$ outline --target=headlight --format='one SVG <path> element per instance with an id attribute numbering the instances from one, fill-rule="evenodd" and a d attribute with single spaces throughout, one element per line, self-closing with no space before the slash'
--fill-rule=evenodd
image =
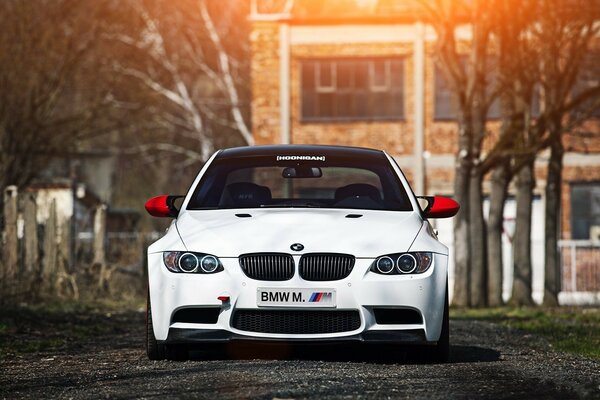
<path id="1" fill-rule="evenodd" d="M 381 256 L 376 259 L 371 266 L 370 270 L 376 273 L 389 275 L 410 274 L 422 273 L 427 271 L 430 267 L 432 263 L 433 257 L 432 253 L 428 252 L 414 252 L 410 253 L 400 253 Z"/>
<path id="2" fill-rule="evenodd" d="M 417 264 L 415 257 L 412 255 L 407 253 L 400 256 L 397 260 L 397 266 L 398 270 L 402 273 L 409 273 L 413 272 L 416 268 L 416 264 Z"/>
<path id="3" fill-rule="evenodd" d="M 195 272 L 199 265 L 198 257 L 191 253 L 185 253 L 179 257 L 178 261 L 178 265 L 180 269 L 184 272 L 190 273 Z"/>
<path id="4" fill-rule="evenodd" d="M 212 273 L 216 271 L 220 264 L 217 258 L 213 256 L 209 255 L 207 255 L 202 258 L 201 262 L 201 266 L 202 270 L 206 273 Z"/>
<path id="5" fill-rule="evenodd" d="M 376 260 L 376 267 L 377 271 L 383 274 L 388 274 L 392 272 L 394 268 L 394 262 L 390 257 L 384 256 L 385 257 L 381 257 Z"/>
<path id="6" fill-rule="evenodd" d="M 206 274 L 219 272 L 223 270 L 223 267 L 219 259 L 215 256 L 201 253 L 189 252 L 181 252 L 171 251 L 163 253 L 163 260 L 165 265 L 169 271 L 177 273 L 202 273 Z"/>

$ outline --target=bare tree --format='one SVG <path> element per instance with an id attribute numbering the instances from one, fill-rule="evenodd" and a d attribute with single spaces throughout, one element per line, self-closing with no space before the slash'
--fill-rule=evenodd
<path id="1" fill-rule="evenodd" d="M 595 82 L 591 82 L 576 93 L 574 89 L 583 70 L 582 65 L 586 58 L 594 54 L 593 46 L 598 46 L 597 42 L 600 31 L 600 26 L 597 21 L 600 4 L 597 0 L 579 0 L 571 1 L 547 0 L 539 3 L 538 16 L 539 23 L 534 26 L 532 32 L 535 42 L 539 45 L 541 62 L 541 84 L 544 90 L 545 104 L 544 115 L 547 123 L 550 152 L 545 198 L 545 270 L 544 305 L 558 306 L 558 294 L 560 290 L 560 263 L 557 243 L 560 238 L 559 223 L 561 204 L 562 175 L 564 148 L 564 136 L 589 117 L 596 107 L 600 107 L 600 71 L 595 63 L 588 64 L 595 72 Z"/>
<path id="2" fill-rule="evenodd" d="M 514 240 L 515 280 L 512 300 L 517 304 L 531 304 L 531 222 L 533 191 L 535 185 L 534 162 L 540 151 L 549 146 L 559 147 L 561 142 L 551 140 L 555 136 L 559 137 L 589 115 L 578 114 L 580 120 L 568 119 L 568 128 L 564 123 L 566 115 L 578 104 L 586 104 L 590 110 L 590 100 L 597 89 L 590 88 L 574 98 L 569 96 L 581 57 L 595 33 L 591 28 L 596 14 L 591 2 L 566 2 L 558 0 L 552 2 L 500 0 L 488 2 L 450 2 L 442 0 L 420 1 L 429 11 L 431 21 L 438 35 L 439 62 L 458 100 L 459 149 L 454 191 L 463 208 L 455 221 L 456 275 L 455 304 L 480 306 L 484 304 L 497 305 L 502 304 L 502 226 L 504 205 L 510 181 L 515 177 L 517 193 L 517 218 Z M 495 95 L 501 95 L 502 125 L 498 135 L 488 136 L 485 128 L 485 114 Z M 491 172 L 490 212 L 486 231 L 481 212 L 481 177 Z M 557 246 L 557 225 L 547 222 L 547 254 Z M 472 41 L 459 44 L 456 37 L 457 26 L 467 24 L 472 29 Z M 541 113 L 534 115 L 532 105 L 541 86 L 546 105 Z M 547 194 L 547 217 L 561 199 Z M 549 172 L 547 189 L 559 194 L 560 186 Z M 557 281 L 557 267 L 547 266 L 546 279 Z M 480 146 L 484 138 L 491 141 L 491 150 L 483 155 Z M 556 101 L 547 98 L 557 91 L 562 95 L 558 106 L 552 106 Z M 497 75 L 494 90 L 489 90 L 490 76 L 495 71 Z M 466 66 L 462 66 L 458 49 L 469 57 Z M 559 13 L 563 22 L 553 21 L 545 13 L 556 19 Z M 551 165 L 558 171 L 555 157 L 551 157 Z M 553 126 L 558 124 L 560 128 L 552 135 Z M 558 220 L 556 210 L 551 218 Z M 548 234 L 548 228 L 554 232 L 554 236 Z M 481 287 L 487 287 L 487 296 Z M 514 9 L 521 10 L 516 16 Z"/>
<path id="3" fill-rule="evenodd" d="M 546 187 L 546 247 L 545 278 L 546 284 L 545 305 L 557 305 L 559 270 L 557 242 L 559 238 L 558 221 L 560 206 L 560 176 L 562 169 L 562 136 L 590 116 L 589 112 L 580 112 L 577 118 L 566 118 L 576 106 L 587 99 L 598 97 L 598 87 L 587 88 L 574 97 L 573 89 L 582 59 L 589 48 L 590 40 L 599 33 L 594 26 L 595 12 L 591 2 L 537 1 L 524 1 L 503 0 L 496 3 L 499 13 L 498 34 L 501 45 L 501 58 L 505 60 L 501 65 L 502 87 L 509 99 L 510 107 L 504 110 L 503 122 L 512 128 L 512 140 L 499 140 L 495 149 L 496 156 L 502 157 L 502 153 L 511 152 L 508 173 L 508 179 L 516 175 L 517 211 L 515 234 L 513 239 L 514 279 L 511 303 L 519 305 L 533 304 L 532 296 L 531 225 L 533 192 L 535 185 L 534 162 L 541 150 L 550 147 L 549 169 Z M 544 97 L 544 107 L 537 115 L 533 115 L 531 107 L 536 87 L 541 87 Z M 490 249 L 501 247 L 497 230 L 492 237 L 496 241 L 487 243 Z M 497 218 L 490 215 L 488 231 L 501 229 L 497 226 Z M 520 6 L 522 16 L 537 15 L 534 19 L 521 19 L 511 11 Z M 497 293 L 501 284 L 498 280 L 494 285 Z M 500 199 L 495 200 L 492 193 L 491 203 L 499 203 Z M 490 161 L 494 162 L 494 157 L 488 157 Z M 504 168 L 501 162 L 497 168 Z M 550 286 L 552 294 L 547 293 Z"/>
<path id="4" fill-rule="evenodd" d="M 237 48 L 223 38 L 236 29 L 248 10 L 234 2 L 208 2 L 204 0 L 188 0 L 175 4 L 166 1 L 147 3 L 140 1 L 130 2 L 134 14 L 140 20 L 137 29 L 117 29 L 106 35 L 108 39 L 128 48 L 137 57 L 113 60 L 112 68 L 126 80 L 135 80 L 148 92 L 160 99 L 151 118 L 154 124 L 169 133 L 162 140 L 154 138 L 130 146 L 121 152 L 145 153 L 155 151 L 177 154 L 184 160 L 179 163 L 185 165 L 206 161 L 219 141 L 218 132 L 232 132 L 240 135 L 237 143 L 250 145 L 254 143 L 248 124 L 247 84 L 241 77 L 240 69 L 246 68 L 245 63 L 247 49 L 237 43 Z M 136 101 L 147 101 L 145 96 Z M 220 16 L 217 24 L 214 15 Z"/>
<path id="5" fill-rule="evenodd" d="M 489 285 L 490 293 L 489 302 L 492 306 L 502 304 L 502 249 L 501 236 L 504 205 L 507 195 L 508 185 L 512 178 L 516 176 L 517 202 L 517 218 L 513 240 L 514 258 L 514 283 L 513 298 L 519 297 L 515 293 L 523 293 L 524 303 L 531 303 L 531 294 L 521 288 L 531 288 L 531 212 L 534 184 L 534 160 L 540 148 L 538 144 L 541 131 L 533 116 L 532 107 L 536 82 L 539 73 L 538 62 L 527 34 L 527 29 L 536 21 L 529 17 L 534 14 L 535 1 L 518 3 L 511 0 L 498 0 L 494 5 L 497 11 L 494 29 L 499 45 L 499 88 L 502 93 L 502 126 L 499 139 L 486 159 L 487 167 L 492 168 L 492 191 L 490 199 L 490 214 L 488 222 L 488 248 L 494 254 L 489 259 L 490 276 Z M 520 6 L 522 12 L 514 16 L 514 6 Z"/>
<path id="6" fill-rule="evenodd" d="M 455 197 L 461 205 L 461 210 L 454 221 L 455 272 L 454 304 L 460 305 L 485 306 L 487 299 L 486 291 L 487 285 L 487 255 L 485 222 L 483 217 L 482 168 L 482 146 L 486 133 L 486 116 L 491 103 L 495 96 L 489 89 L 489 58 L 491 54 L 490 43 L 493 11 L 487 1 L 470 1 L 424 0 L 420 2 L 429 11 L 430 21 L 438 35 L 437 46 L 438 64 L 458 101 L 458 151 L 457 155 L 454 187 Z M 458 27 L 465 24 L 471 28 L 472 36 L 470 43 L 461 42 L 457 37 Z"/>
<path id="7" fill-rule="evenodd" d="M 99 33 L 93 19 L 102 7 L 69 0 L 43 1 L 7 0 L 0 2 L 0 62 L 3 66 L 0 70 L 0 188 L 12 184 L 24 186 L 37 176 L 50 157 L 72 151 L 82 139 L 104 133 L 109 127 L 103 114 L 109 106 L 104 100 L 101 88 L 93 86 L 93 79 L 80 80 Z"/>
<path id="8" fill-rule="evenodd" d="M 486 155 L 482 168 L 486 174 L 491 171 L 490 182 L 491 186 L 489 214 L 487 224 L 488 271 L 488 305 L 497 306 L 503 303 L 502 293 L 503 269 L 502 240 L 504 207 L 508 192 L 508 186 L 515 173 L 515 156 L 526 151 L 523 140 L 526 136 L 527 122 L 530 118 L 532 97 L 536 76 L 535 62 L 531 59 L 528 43 L 523 41 L 523 33 L 531 22 L 531 3 L 521 4 L 521 12 L 515 15 L 512 1 L 498 0 L 490 3 L 495 11 L 493 18 L 493 34 L 497 50 L 496 91 L 500 93 L 501 115 L 501 126 L 498 136 L 491 151 Z"/>

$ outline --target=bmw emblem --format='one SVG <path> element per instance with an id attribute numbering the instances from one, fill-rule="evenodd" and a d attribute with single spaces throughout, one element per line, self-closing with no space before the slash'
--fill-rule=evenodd
<path id="1" fill-rule="evenodd" d="M 296 251 L 302 251 L 304 248 L 305 247 L 301 244 L 299 243 L 295 243 L 290 246 L 291 250 Z"/>

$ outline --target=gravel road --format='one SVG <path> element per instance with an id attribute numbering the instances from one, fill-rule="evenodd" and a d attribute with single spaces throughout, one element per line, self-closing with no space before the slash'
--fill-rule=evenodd
<path id="1" fill-rule="evenodd" d="M 79 399 L 102 398 L 198 398 L 222 399 L 257 398 L 271 399 L 306 398 L 402 398 L 420 399 L 479 398 L 501 399 L 506 398 L 550 399 L 600 398 L 600 362 L 556 352 L 543 339 L 485 322 L 451 320 L 452 359 L 450 364 L 430 365 L 417 364 L 386 348 L 327 347 L 309 348 L 269 347 L 253 348 L 230 346 L 212 354 L 193 354 L 193 361 L 148 361 L 143 351 L 144 315 L 137 312 L 94 315 L 95 324 L 105 327 L 96 334 L 78 338 L 71 333 L 49 332 L 47 328 L 21 332 L 12 339 L 12 347 L 24 345 L 40 337 L 61 339 L 61 345 L 51 350 L 5 355 L 0 362 L 0 398 L 68 398 Z M 89 316 L 81 315 L 69 321 L 75 327 L 89 322 Z"/>

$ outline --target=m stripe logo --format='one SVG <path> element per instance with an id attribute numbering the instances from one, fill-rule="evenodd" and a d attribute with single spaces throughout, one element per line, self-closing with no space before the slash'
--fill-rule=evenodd
<path id="1" fill-rule="evenodd" d="M 332 292 L 313 292 L 309 299 L 309 302 L 316 302 L 327 301 L 332 299 Z"/>

